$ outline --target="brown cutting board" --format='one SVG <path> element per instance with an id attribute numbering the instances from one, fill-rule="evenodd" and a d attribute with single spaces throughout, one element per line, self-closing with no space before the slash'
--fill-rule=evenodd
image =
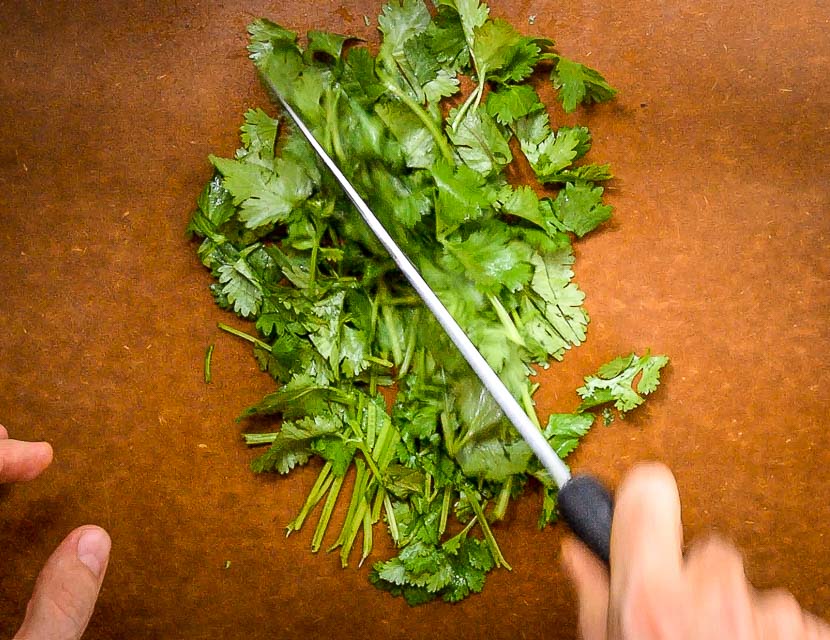
<path id="1" fill-rule="evenodd" d="M 514 571 L 494 572 L 483 593 L 453 607 L 441 603 L 413 609 L 370 586 L 366 568 L 341 570 L 336 555 L 310 555 L 310 531 L 284 538 L 283 527 L 300 506 L 317 470 L 311 467 L 290 478 L 252 476 L 234 417 L 273 385 L 256 368 L 248 348 L 214 328 L 229 317 L 212 305 L 205 273 L 183 232 L 195 199 L 211 171 L 206 154 L 231 155 L 244 109 L 268 105 L 245 51 L 245 24 L 261 14 L 296 30 L 331 29 L 377 41 L 374 25 L 380 2 L 77 2 L 0 2 L 0 420 L 15 437 L 52 441 L 57 455 L 53 467 L 34 483 L 0 489 L 0 635 L 9 636 L 21 618 L 38 569 L 70 528 L 93 521 L 107 528 L 114 542 L 110 569 L 86 638 L 439 638 L 572 638 L 575 633 L 575 598 L 559 567 L 560 526 L 540 533 L 535 526 L 539 495 L 531 492 L 495 530 Z M 593 160 L 611 162 L 617 177 L 607 190 L 615 220 L 577 245 L 576 279 L 585 291 L 592 320 L 587 343 L 542 377 L 540 413 L 574 408 L 580 377 L 619 353 L 650 348 L 673 357 L 660 390 L 632 419 L 594 430 L 571 463 L 594 470 L 613 486 L 637 460 L 662 459 L 677 472 L 689 538 L 715 530 L 735 540 L 745 552 L 748 574 L 759 587 L 783 586 L 817 614 L 830 617 L 830 439 L 827 428 L 830 192 L 827 12 L 817 3 L 699 2 L 529 0 L 492 3 L 492 15 L 508 18 L 524 32 L 554 37 L 564 53 L 601 69 L 620 92 L 617 101 L 575 114 L 594 134 Z M 211 386 L 203 382 L 201 360 L 207 344 L 216 343 Z"/>

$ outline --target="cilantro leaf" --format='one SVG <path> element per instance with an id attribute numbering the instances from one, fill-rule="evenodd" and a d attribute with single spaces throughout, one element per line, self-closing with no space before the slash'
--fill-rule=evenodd
<path id="1" fill-rule="evenodd" d="M 487 97 L 486 106 L 487 112 L 500 123 L 507 126 L 519 119 L 536 112 L 545 109 L 532 86 L 521 84 L 507 85 L 490 92 Z"/>
<path id="2" fill-rule="evenodd" d="M 512 155 L 507 140 L 493 119 L 483 110 L 469 110 L 455 128 L 449 130 L 449 136 L 456 148 L 457 153 L 468 167 L 484 175 L 488 175 L 497 171 L 512 161 Z M 454 110 L 450 112 L 449 119 L 454 120 L 458 112 Z"/>
<path id="3" fill-rule="evenodd" d="M 584 295 L 574 283 L 570 282 L 573 275 L 570 266 L 573 262 L 573 255 L 569 247 L 543 257 L 538 255 L 534 256 L 531 261 L 534 267 L 534 273 L 530 287 L 545 301 L 537 306 L 544 312 L 544 317 L 567 345 L 577 346 L 584 340 L 589 317 L 582 307 Z"/>
<path id="4" fill-rule="evenodd" d="M 294 422 L 284 422 L 276 437 L 267 452 L 254 459 L 251 464 L 252 471 L 259 473 L 270 471 L 276 471 L 283 474 L 287 473 L 296 466 L 304 464 L 308 461 L 313 452 L 313 443 L 318 438 L 338 433 L 340 426 L 340 420 L 332 414 L 319 414 L 312 417 L 306 417 Z"/>
<path id="5" fill-rule="evenodd" d="M 341 58 L 344 46 L 348 42 L 354 39 L 349 36 L 327 32 L 312 30 L 307 33 L 308 44 L 304 53 L 304 59 L 308 62 L 313 61 L 316 56 L 323 55 L 329 56 L 335 60 L 339 60 Z"/>
<path id="6" fill-rule="evenodd" d="M 222 285 L 222 294 L 227 297 L 228 302 L 233 305 L 235 311 L 244 317 L 249 317 L 258 312 L 262 298 L 262 291 L 255 277 L 244 259 L 240 259 L 236 263 L 223 265 L 218 268 L 219 280 Z"/>
<path id="7" fill-rule="evenodd" d="M 582 237 L 602 223 L 611 217 L 612 207 L 602 204 L 602 187 L 596 187 L 588 183 L 573 184 L 569 182 L 559 193 L 553 204 L 553 211 L 565 229 L 574 232 L 577 236 Z"/>
<path id="8" fill-rule="evenodd" d="M 261 109 L 248 109 L 245 115 L 245 123 L 241 128 L 241 139 L 247 154 L 253 154 L 261 159 L 265 163 L 272 162 L 274 157 L 274 151 L 278 130 L 278 121 L 270 116 Z"/>
<path id="9" fill-rule="evenodd" d="M 555 87 L 559 90 L 564 110 L 569 113 L 575 110 L 578 104 L 608 101 L 616 95 L 616 90 L 611 87 L 600 73 L 591 68 L 558 55 L 558 62 L 550 75 Z"/>
<path id="10" fill-rule="evenodd" d="M 577 413 L 573 414 L 551 414 L 543 433 L 560 458 L 565 458 L 576 448 L 580 440 L 591 428 L 595 419 L 593 414 Z"/>
<path id="11" fill-rule="evenodd" d="M 638 356 L 633 353 L 628 356 L 619 357 L 604 365 L 594 375 L 585 377 L 585 384 L 577 390 L 582 400 L 579 409 L 581 411 L 608 403 L 613 403 L 614 407 L 621 412 L 628 412 L 643 403 L 644 396 L 654 391 L 659 383 L 659 371 L 669 362 L 665 355 L 650 355 Z M 640 385 L 635 385 L 635 379 L 641 375 Z"/>
<path id="12" fill-rule="evenodd" d="M 476 29 L 472 49 L 480 79 L 487 78 L 503 84 L 521 82 L 531 74 L 540 57 L 541 50 L 535 40 L 521 35 L 507 22 L 500 19 L 488 21 Z"/>
<path id="13" fill-rule="evenodd" d="M 532 250 L 523 242 L 513 239 L 508 230 L 501 226 L 489 225 L 470 233 L 466 238 L 457 240 L 448 240 L 445 244 L 447 252 L 442 255 L 441 264 L 449 271 L 459 271 L 463 273 L 480 287 L 483 292 L 497 293 L 502 287 L 514 292 L 528 283 L 532 272 L 531 265 Z"/>

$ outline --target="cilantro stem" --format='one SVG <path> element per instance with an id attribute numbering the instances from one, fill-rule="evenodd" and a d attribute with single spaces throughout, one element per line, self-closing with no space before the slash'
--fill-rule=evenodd
<path id="1" fill-rule="evenodd" d="M 304 504 L 297 516 L 287 526 L 286 536 L 290 535 L 292 532 L 300 529 L 311 510 L 318 504 L 329 487 L 333 479 L 331 472 L 332 464 L 328 461 L 321 470 L 315 483 L 310 491 Z"/>
<path id="2" fill-rule="evenodd" d="M 223 323 L 218 323 L 217 326 L 219 329 L 243 339 L 271 353 L 271 346 L 264 342 L 244 332 Z"/>
<path id="3" fill-rule="evenodd" d="M 367 420 L 366 437 L 366 443 L 369 450 L 374 448 L 376 434 L 377 418 L 377 408 L 374 403 L 370 403 L 368 407 L 366 407 Z"/>
<path id="4" fill-rule="evenodd" d="M 328 495 L 316 527 L 312 540 L 311 550 L 315 553 L 320 549 L 326 531 L 345 476 L 335 476 L 328 491 Z"/>
<path id="5" fill-rule="evenodd" d="M 513 569 L 507 562 L 502 554 L 495 538 L 484 514 L 482 506 L 475 495 L 472 491 L 464 490 L 464 493 L 473 509 L 476 515 L 487 543 L 494 558 L 496 566 L 502 566 L 509 570 Z"/>
<path id="6" fill-rule="evenodd" d="M 210 344 L 206 350 L 204 361 L 204 379 L 205 383 L 211 383 L 212 379 L 211 370 L 211 363 L 212 357 L 214 350 L 215 344 Z"/>
<path id="7" fill-rule="evenodd" d="M 531 395 L 531 391 L 528 387 L 528 385 L 523 385 L 522 390 L 522 395 L 521 399 L 524 406 L 525 412 L 534 424 L 541 430 L 543 429 L 539 421 Z"/>
<path id="8" fill-rule="evenodd" d="M 400 439 L 400 433 L 390 420 L 384 420 L 384 422 L 377 439 L 373 453 L 374 457 L 377 462 L 380 469 L 384 472 L 391 462 L 395 452 L 395 448 Z"/>
<path id="9" fill-rule="evenodd" d="M 409 324 L 407 331 L 406 350 L 397 376 L 399 380 L 407 373 L 410 367 L 414 350 L 416 345 L 417 329 L 420 323 L 420 315 L 421 307 L 415 309 L 414 315 Z"/>
<path id="10" fill-rule="evenodd" d="M 388 360 L 374 356 L 369 355 L 364 357 L 368 361 L 383 367 L 386 368 L 390 368 L 394 367 L 394 363 Z"/>
<path id="11" fill-rule="evenodd" d="M 385 494 L 383 500 L 387 523 L 391 536 L 395 545 L 399 547 L 400 540 L 400 536 L 394 511 L 391 500 L 388 494 Z"/>
<path id="12" fill-rule="evenodd" d="M 382 474 L 369 450 L 365 445 L 360 446 L 367 464 L 374 477 L 380 482 L 382 481 Z"/>
<path id="13" fill-rule="evenodd" d="M 455 545 L 456 541 L 463 540 L 467 536 L 469 532 L 478 520 L 477 516 L 473 516 L 464 528 L 457 534 L 451 538 L 442 543 L 442 547 L 451 547 Z"/>
<path id="14" fill-rule="evenodd" d="M 259 433 L 243 434 L 243 438 L 246 445 L 251 446 L 270 444 L 274 442 L 278 436 L 278 432 L 273 432 L 269 433 Z"/>
<path id="15" fill-rule="evenodd" d="M 363 454 L 365 462 L 379 482 L 382 482 L 382 474 L 376 463 L 377 454 L 373 455 L 373 447 L 369 444 L 370 438 L 374 443 L 377 417 L 376 413 L 377 409 L 373 402 L 364 407 L 364 402 L 362 394 L 359 399 L 357 419 L 349 422 L 353 432 L 360 441 L 358 447 Z M 365 434 L 360 425 L 363 419 L 364 413 L 366 416 L 367 428 Z"/>
<path id="16" fill-rule="evenodd" d="M 327 549 L 331 551 L 338 547 L 342 546 L 346 539 L 347 529 L 354 517 L 362 492 L 366 475 L 366 466 L 364 461 L 357 457 L 354 462 L 355 468 L 355 478 L 350 502 L 345 519 L 338 537 L 332 546 Z"/>
<path id="17" fill-rule="evenodd" d="M 314 245 L 313 244 L 309 261 L 309 272 L 308 287 L 311 292 L 315 292 L 316 286 L 317 265 L 319 248 L 319 238 L 315 237 Z"/>
<path id="18" fill-rule="evenodd" d="M 492 518 L 495 520 L 500 520 L 504 519 L 511 494 L 514 476 L 509 475 L 502 486 L 496 501 L 492 514 Z"/>
<path id="19" fill-rule="evenodd" d="M 362 478 L 362 485 L 355 487 L 356 493 L 359 488 L 358 499 L 358 503 L 351 519 L 344 528 L 346 535 L 340 550 L 341 566 L 348 567 L 348 559 L 354 544 L 359 529 L 364 519 L 364 515 L 368 509 L 367 497 L 375 486 L 374 481 L 368 482 L 368 474 Z"/>
<path id="20" fill-rule="evenodd" d="M 401 330 L 396 311 L 384 303 L 381 307 L 381 312 L 389 337 L 392 354 L 395 365 L 400 365 L 403 359 L 403 351 L 400 343 L 399 336 Z"/>
<path id="21" fill-rule="evenodd" d="M 481 85 L 479 84 L 474 91 L 469 94 L 465 101 L 456 113 L 450 126 L 453 131 L 455 131 L 460 123 L 464 118 L 471 105 L 476 99 L 477 94 Z"/>
<path id="22" fill-rule="evenodd" d="M 526 345 L 515 324 L 497 296 L 490 294 L 488 298 L 504 328 L 507 338 L 516 344 L 524 347 Z"/>
<path id="23" fill-rule="evenodd" d="M 403 102 L 421 121 L 426 127 L 435 141 L 441 153 L 451 166 L 455 164 L 455 156 L 444 135 L 432 117 L 424 110 L 422 106 L 415 101 L 392 80 L 382 68 L 377 67 L 377 75 L 387 89 Z"/>
<path id="24" fill-rule="evenodd" d="M 452 486 L 448 483 L 444 488 L 444 492 L 442 504 L 442 509 L 439 522 L 439 537 L 445 533 L 450 508 L 452 500 Z"/>
<path id="25" fill-rule="evenodd" d="M 342 145 L 339 126 L 339 120 L 337 110 L 340 94 L 339 90 L 332 99 L 332 92 L 330 88 L 326 90 L 324 102 L 327 116 L 326 124 L 328 129 L 331 133 L 331 140 L 334 153 L 340 162 L 343 162 L 346 158 Z"/>
<path id="26" fill-rule="evenodd" d="M 371 552 L 373 544 L 373 529 L 370 510 L 367 508 L 364 513 L 363 518 L 363 546 L 361 558 L 358 564 L 358 568 L 362 566 L 364 562 Z"/>
<path id="27" fill-rule="evenodd" d="M 381 485 L 376 493 L 372 507 L 371 515 L 372 523 L 376 523 L 380 518 L 380 512 L 385 500 L 386 494 L 386 489 Z"/>

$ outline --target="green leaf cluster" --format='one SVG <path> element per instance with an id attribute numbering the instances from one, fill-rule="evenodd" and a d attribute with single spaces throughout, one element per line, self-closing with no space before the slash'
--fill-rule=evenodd
<path id="1" fill-rule="evenodd" d="M 294 128 L 262 109 L 250 109 L 241 127 L 241 146 L 231 158 L 209 157 L 215 171 L 200 197 L 188 229 L 200 242 L 197 254 L 216 279 L 211 289 L 218 305 L 251 322 L 251 334 L 222 327 L 252 343 L 257 363 L 278 383 L 275 390 L 241 413 L 243 418 L 272 415 L 278 430 L 244 435 L 248 445 L 268 447 L 252 463 L 253 471 L 287 473 L 314 458 L 321 462 L 317 480 L 288 531 L 300 530 L 314 512 L 313 552 L 323 548 L 335 508 L 347 510 L 338 535 L 326 549 L 338 549 L 345 567 L 361 539 L 360 564 L 372 553 L 374 528 L 384 523 L 399 553 L 373 565 L 373 583 L 416 604 L 438 597 L 451 602 L 481 590 L 490 569 L 508 566 L 491 528 L 533 477 L 542 484 L 541 524 L 555 520 L 555 487 L 491 399 L 307 144 Z M 590 149 L 591 137 L 585 126 L 555 128 L 534 87 L 539 71 L 548 69 L 567 112 L 580 103 L 608 100 L 614 93 L 597 72 L 557 55 L 550 40 L 523 35 L 477 0 L 439 0 L 431 13 L 421 0 L 391 0 L 377 20 L 384 40 L 376 54 L 346 35 L 311 31 L 302 46 L 296 33 L 262 18 L 249 25 L 249 54 L 266 86 L 285 95 L 561 456 L 570 454 L 595 421 L 595 411 L 610 404 L 625 413 L 655 387 L 665 357 L 633 356 L 607 364 L 579 390 L 583 403 L 574 414 L 555 414 L 542 426 L 534 409 L 533 365 L 547 366 L 584 341 L 588 322 L 583 293 L 573 280 L 573 242 L 594 230 L 612 214 L 596 183 L 611 177 L 607 165 L 578 164 Z M 536 185 L 512 185 L 506 177 L 519 148 L 539 179 Z"/>

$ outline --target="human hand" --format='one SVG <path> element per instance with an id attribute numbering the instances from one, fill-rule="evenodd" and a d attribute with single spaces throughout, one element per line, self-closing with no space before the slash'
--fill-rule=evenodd
<path id="1" fill-rule="evenodd" d="M 758 592 L 747 582 L 741 556 L 733 546 L 716 537 L 694 544 L 684 556 L 679 496 L 672 473 L 662 465 L 650 464 L 637 467 L 624 480 L 617 494 L 611 536 L 610 571 L 581 543 L 569 537 L 563 544 L 563 563 L 576 588 L 579 600 L 580 633 L 584 640 L 732 639 L 740 640 L 830 640 L 830 627 L 802 609 L 789 592 Z"/>
<path id="2" fill-rule="evenodd" d="M 73 530 L 55 550 L 38 576 L 33 595 L 28 604 L 24 621 L 13 640 L 78 640 L 86 628 L 94 608 L 107 566 L 111 542 L 107 533 L 99 527 L 87 525 Z M 53 454 L 51 446 L 44 442 L 31 443 L 10 439 L 7 430 L 0 424 L 0 483 L 32 480 L 48 467 L 52 460 Z"/>

